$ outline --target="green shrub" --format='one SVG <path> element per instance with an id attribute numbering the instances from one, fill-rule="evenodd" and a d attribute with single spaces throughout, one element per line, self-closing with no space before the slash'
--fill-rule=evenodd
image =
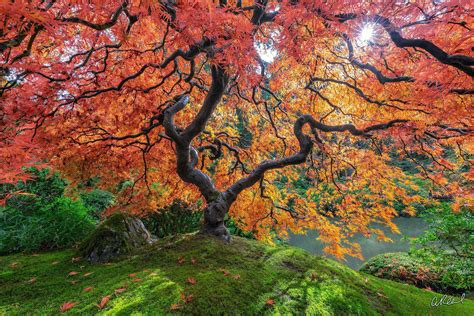
<path id="1" fill-rule="evenodd" d="M 203 212 L 194 210 L 186 203 L 180 200 L 175 200 L 172 204 L 158 210 L 154 213 L 152 213 L 142 219 L 145 225 L 150 232 L 150 233 L 159 238 L 160 238 L 181 233 L 187 233 L 199 230 L 200 226 L 200 222 Z"/>
<path id="2" fill-rule="evenodd" d="M 421 288 L 430 288 L 437 291 L 446 291 L 446 287 L 442 282 L 442 274 L 440 269 L 427 266 L 420 261 L 412 257 L 407 253 L 400 252 L 398 253 L 387 253 L 378 255 L 370 259 L 361 267 L 360 271 L 385 279 L 397 281 L 414 285 Z"/>
<path id="3" fill-rule="evenodd" d="M 63 196 L 66 184 L 58 174 L 50 175 L 47 169 L 31 169 L 27 171 L 32 174 L 32 179 L 24 182 L 20 182 L 16 185 L 0 184 L 0 191 L 3 195 L 21 191 L 21 194 L 14 194 L 6 202 L 5 206 L 0 208 L 0 254 L 22 251 L 43 250 L 70 247 L 84 238 L 94 227 L 93 219 L 88 215 L 88 209 L 79 201 L 75 201 Z"/>
<path id="4" fill-rule="evenodd" d="M 156 237 L 161 238 L 181 233 L 188 233 L 197 231 L 201 228 L 203 212 L 199 209 L 193 209 L 190 205 L 178 199 L 170 205 L 160 209 L 155 213 L 150 214 L 143 218 L 142 219 L 147 229 Z M 233 220 L 227 214 L 224 222 L 232 236 L 233 235 L 248 238 L 253 238 L 253 234 L 250 232 L 245 232 L 238 227 Z"/>
<path id="5" fill-rule="evenodd" d="M 92 189 L 94 190 L 81 192 L 80 195 L 81 200 L 86 208 L 90 211 L 89 212 L 95 219 L 100 220 L 102 212 L 108 207 L 113 204 L 114 200 L 114 194 L 110 192 L 98 189 Z"/>
<path id="6" fill-rule="evenodd" d="M 441 207 L 428 209 L 423 215 L 429 226 L 425 232 L 420 236 L 412 241 L 414 246 L 410 251 L 410 255 L 417 258 L 426 265 L 435 266 L 443 270 L 442 277 L 442 282 L 450 287 L 461 290 L 472 290 L 473 286 L 474 268 L 474 216 L 472 211 L 465 209 L 455 212 L 452 211 L 449 203 L 442 203 Z"/>
<path id="7" fill-rule="evenodd" d="M 387 253 L 378 255 L 368 260 L 359 270 L 381 278 L 414 285 L 421 288 L 428 288 L 438 292 L 451 294 L 462 293 L 472 290 L 469 284 L 457 283 L 453 283 L 451 279 L 446 279 L 445 276 L 448 271 L 447 267 L 441 267 L 428 264 L 422 259 L 413 256 L 408 253 L 399 252 L 401 253 Z"/>

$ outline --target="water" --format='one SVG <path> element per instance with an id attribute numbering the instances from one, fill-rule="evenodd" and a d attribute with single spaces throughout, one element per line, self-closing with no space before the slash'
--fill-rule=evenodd
<path id="1" fill-rule="evenodd" d="M 396 234 L 391 232 L 390 229 L 382 225 L 376 225 L 376 227 L 383 230 L 387 236 L 391 238 L 394 242 L 385 242 L 377 241 L 375 236 L 368 238 L 360 234 L 354 236 L 351 240 L 360 244 L 364 260 L 361 260 L 357 258 L 347 257 L 345 261 L 342 262 L 353 269 L 358 270 L 365 261 L 379 254 L 391 252 L 405 252 L 409 250 L 410 245 L 408 240 L 402 240 L 403 236 L 412 237 L 416 237 L 423 233 L 427 226 L 426 222 L 423 219 L 414 217 L 400 217 L 393 220 L 393 221 L 398 227 L 401 233 L 402 234 Z M 290 235 L 289 242 L 290 245 L 299 247 L 317 255 L 325 255 L 322 250 L 324 247 L 322 243 L 316 239 L 318 235 L 316 231 L 312 231 L 305 235 Z"/>

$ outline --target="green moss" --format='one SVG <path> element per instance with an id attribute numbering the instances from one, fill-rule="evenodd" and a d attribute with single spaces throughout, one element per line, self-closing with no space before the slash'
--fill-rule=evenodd
<path id="1" fill-rule="evenodd" d="M 468 300 L 456 305 L 430 308 L 431 298 L 437 294 L 356 272 L 334 261 L 311 255 L 300 249 L 283 246 L 270 246 L 259 242 L 235 237 L 231 244 L 225 244 L 215 239 L 193 234 L 189 234 L 163 240 L 143 250 L 138 254 L 123 261 L 104 265 L 93 265 L 83 262 L 72 262 L 73 251 L 52 252 L 36 255 L 16 255 L 0 257 L 0 315 L 18 315 L 22 314 L 49 315 L 57 314 L 60 306 L 67 301 L 78 302 L 68 314 L 92 315 L 97 313 L 103 315 L 158 315 L 167 314 L 214 315 L 218 314 L 273 315 L 301 314 L 316 315 L 417 315 L 466 315 L 474 313 L 474 303 Z M 96 306 L 105 295 L 111 295 L 111 300 L 100 312 Z M 116 296 L 114 290 L 126 286 L 127 290 Z M 93 286 L 91 292 L 82 292 L 85 287 Z M 171 311 L 172 304 L 178 304 L 178 311 Z M 198 282 L 193 285 L 188 282 L 188 278 L 193 278 Z M 73 276 L 67 276 L 70 271 L 80 272 Z M 189 303 L 182 302 L 182 295 L 189 299 Z M 275 304 L 267 304 L 268 300 L 273 300 Z M 27 282 L 35 277 L 36 282 Z"/>

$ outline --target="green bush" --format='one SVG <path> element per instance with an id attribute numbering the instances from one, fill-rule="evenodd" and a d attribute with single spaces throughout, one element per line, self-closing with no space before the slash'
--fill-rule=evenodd
<path id="1" fill-rule="evenodd" d="M 413 241 L 414 246 L 410 251 L 410 255 L 417 258 L 426 265 L 438 267 L 443 271 L 442 276 L 442 283 L 452 288 L 463 290 L 472 290 L 473 286 L 474 268 L 474 216 L 471 210 L 465 209 L 455 212 L 452 211 L 449 203 L 442 203 L 440 207 L 428 209 L 423 215 L 429 226 L 425 232 Z"/>
<path id="2" fill-rule="evenodd" d="M 453 292 L 453 289 L 448 285 L 443 283 L 442 278 L 442 271 L 441 269 L 425 265 L 419 260 L 411 256 L 407 253 L 399 252 L 401 253 L 387 253 L 378 255 L 370 259 L 361 267 L 360 271 L 385 279 L 411 284 L 421 288 L 430 288 L 436 291 L 445 292 Z"/>
<path id="3" fill-rule="evenodd" d="M 114 200 L 114 194 L 110 192 L 98 189 L 94 189 L 90 191 L 85 191 L 80 193 L 80 197 L 84 205 L 89 211 L 89 212 L 95 219 L 100 220 L 102 212 L 108 207 L 113 204 Z"/>
<path id="4" fill-rule="evenodd" d="M 0 208 L 0 253 L 3 254 L 21 251 L 29 251 L 44 250 L 69 247 L 83 239 L 94 227 L 94 223 L 88 212 L 87 208 L 79 201 L 75 201 L 63 196 L 66 184 L 58 174 L 50 175 L 47 169 L 31 169 L 27 171 L 32 174 L 32 179 L 24 182 L 20 182 L 16 185 L 6 184 L 0 184 L 0 194 L 4 195 L 16 192 L 6 202 L 5 206 Z"/>
<path id="5" fill-rule="evenodd" d="M 194 210 L 186 203 L 180 200 L 176 200 L 170 205 L 160 209 L 156 212 L 150 214 L 142 219 L 146 227 L 150 232 L 150 233 L 159 238 L 174 235 L 180 233 L 187 233 L 199 230 L 200 226 L 200 222 L 203 212 Z"/>
<path id="6" fill-rule="evenodd" d="M 170 205 L 160 209 L 155 213 L 150 214 L 143 218 L 142 219 L 146 227 L 150 232 L 150 233 L 159 238 L 182 233 L 188 233 L 197 231 L 201 228 L 203 212 L 200 210 L 193 209 L 190 205 L 178 199 Z M 245 232 L 239 228 L 232 219 L 227 214 L 224 222 L 230 233 L 232 235 L 248 238 L 253 238 L 253 234 L 250 232 Z"/>

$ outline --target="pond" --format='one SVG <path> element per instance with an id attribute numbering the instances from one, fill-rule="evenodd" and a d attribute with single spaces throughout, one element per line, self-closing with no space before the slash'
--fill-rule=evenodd
<path id="1" fill-rule="evenodd" d="M 375 225 L 375 227 L 382 229 L 387 236 L 391 238 L 394 242 L 385 242 L 377 241 L 375 236 L 369 238 L 365 237 L 361 234 L 354 236 L 351 240 L 360 244 L 364 260 L 356 258 L 348 257 L 342 262 L 353 269 L 358 270 L 362 265 L 366 261 L 372 257 L 382 253 L 395 252 L 405 252 L 409 250 L 410 245 L 408 240 L 402 240 L 403 236 L 412 237 L 416 237 L 423 233 L 427 226 L 426 222 L 422 218 L 412 217 L 398 217 L 393 220 L 400 230 L 401 234 L 392 233 L 389 228 L 382 225 Z M 322 250 L 324 246 L 320 241 L 316 239 L 318 235 L 316 231 L 312 231 L 305 235 L 290 235 L 289 242 L 290 245 L 299 247 L 317 255 L 325 255 Z"/>

